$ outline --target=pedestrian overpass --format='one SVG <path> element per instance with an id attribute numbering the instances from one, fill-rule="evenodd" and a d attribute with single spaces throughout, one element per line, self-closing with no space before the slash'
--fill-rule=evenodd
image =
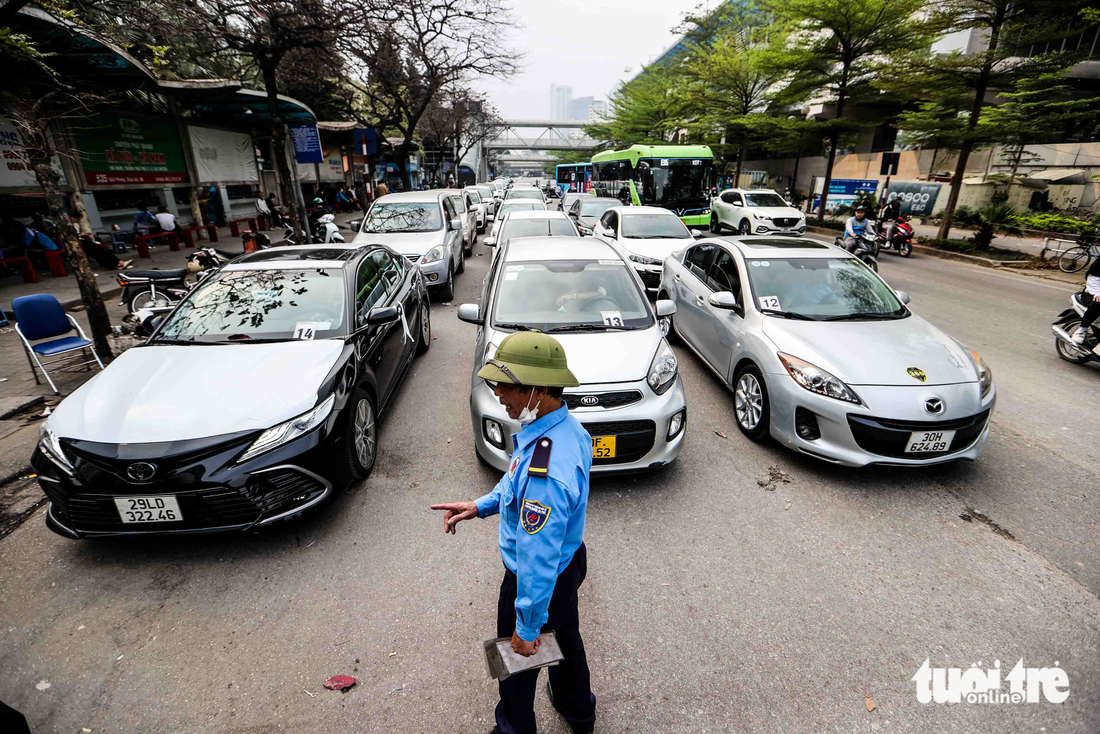
<path id="1" fill-rule="evenodd" d="M 580 151 L 593 149 L 602 143 L 581 133 L 578 137 L 576 132 L 591 122 L 587 120 L 541 120 L 537 119 L 525 120 L 512 119 L 502 121 L 501 132 L 494 138 L 485 140 L 482 145 L 488 150 Z"/>

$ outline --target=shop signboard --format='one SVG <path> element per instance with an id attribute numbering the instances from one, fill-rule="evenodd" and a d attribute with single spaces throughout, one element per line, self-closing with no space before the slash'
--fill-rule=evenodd
<path id="1" fill-rule="evenodd" d="M 112 112 L 100 112 L 72 126 L 73 134 L 87 182 L 91 185 L 122 184 L 174 184 L 187 182 L 187 168 L 175 125 L 170 120 L 123 115 Z"/>
<path id="2" fill-rule="evenodd" d="M 195 161 L 196 173 L 200 183 L 255 183 L 259 181 L 254 144 L 249 133 L 194 126 L 187 126 L 188 133 Z"/>
<path id="3" fill-rule="evenodd" d="M 899 182 L 895 181 L 890 183 L 886 196 L 886 203 L 895 199 L 899 199 L 901 203 L 901 213 L 908 216 L 930 216 L 942 186 L 940 183 L 915 182 Z"/>
<path id="4" fill-rule="evenodd" d="M 843 205 L 851 205 L 857 198 L 861 198 L 865 195 L 872 195 L 878 190 L 879 180 L 839 179 L 831 179 L 828 199 L 826 203 L 827 211 L 832 211 Z M 820 190 L 816 190 L 814 196 L 812 210 L 816 211 L 820 203 Z M 823 185 L 823 179 L 818 179 L 817 187 L 820 189 Z"/>
<path id="5" fill-rule="evenodd" d="M 344 177 L 343 156 L 340 148 L 335 146 L 330 147 L 326 146 L 323 150 L 324 156 L 323 160 L 320 165 L 320 172 L 322 181 L 335 181 L 344 182 Z"/>
<path id="6" fill-rule="evenodd" d="M 317 126 L 313 124 L 291 125 L 290 130 L 297 162 L 301 164 L 312 163 L 320 163 L 324 160 Z"/>
<path id="7" fill-rule="evenodd" d="M 0 158 L 4 159 L 0 167 L 0 188 L 38 188 L 39 186 L 34 170 L 26 158 L 23 138 L 14 125 L 0 116 Z M 65 186 L 67 182 L 58 157 L 54 155 L 51 162 L 53 168 L 61 174 L 61 184 Z"/>

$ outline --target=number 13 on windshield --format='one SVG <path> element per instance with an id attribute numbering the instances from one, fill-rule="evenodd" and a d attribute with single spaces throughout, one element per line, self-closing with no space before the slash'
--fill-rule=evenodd
<path id="1" fill-rule="evenodd" d="M 620 327 L 624 325 L 620 311 L 601 311 L 602 322 L 606 325 L 616 327 Z"/>

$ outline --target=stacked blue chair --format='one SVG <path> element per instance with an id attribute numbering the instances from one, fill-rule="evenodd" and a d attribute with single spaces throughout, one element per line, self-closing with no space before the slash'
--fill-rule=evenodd
<path id="1" fill-rule="evenodd" d="M 56 395 L 59 391 L 46 369 L 46 365 L 68 360 L 65 355 L 82 350 L 89 350 L 99 368 L 103 370 L 103 365 L 93 347 L 93 342 L 88 339 L 79 324 L 63 308 L 54 296 L 46 293 L 16 298 L 12 303 L 16 324 L 16 330 L 24 346 L 37 384 L 41 384 L 38 375 L 38 369 L 44 375 Z M 87 360 L 69 366 L 91 365 L 94 360 Z M 75 331 L 79 336 L 69 335 Z"/>

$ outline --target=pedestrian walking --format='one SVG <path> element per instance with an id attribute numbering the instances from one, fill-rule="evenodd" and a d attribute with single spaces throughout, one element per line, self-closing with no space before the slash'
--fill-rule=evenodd
<path id="1" fill-rule="evenodd" d="M 433 510 L 445 510 L 444 531 L 453 534 L 459 521 L 500 514 L 498 542 L 505 569 L 497 606 L 497 637 L 510 637 L 513 651 L 528 658 L 540 648 L 539 634 L 553 630 L 565 659 L 548 669 L 550 701 L 576 734 L 594 731 L 596 700 L 590 688 L 590 675 L 579 626 L 578 591 L 587 574 L 587 550 L 583 542 L 592 458 L 592 439 L 562 400 L 563 388 L 580 385 L 568 367 L 565 351 L 554 337 L 534 331 L 511 333 L 477 374 L 489 384 L 511 419 L 523 426 L 512 438 L 514 450 L 508 472 L 491 492 L 474 501 L 431 505 Z M 539 673 L 537 669 L 515 674 L 500 682 L 493 734 L 536 734 L 534 701 Z"/>
<path id="2" fill-rule="evenodd" d="M 388 195 L 389 191 L 387 184 L 383 181 L 378 184 L 376 188 L 377 193 L 377 197 Z"/>

